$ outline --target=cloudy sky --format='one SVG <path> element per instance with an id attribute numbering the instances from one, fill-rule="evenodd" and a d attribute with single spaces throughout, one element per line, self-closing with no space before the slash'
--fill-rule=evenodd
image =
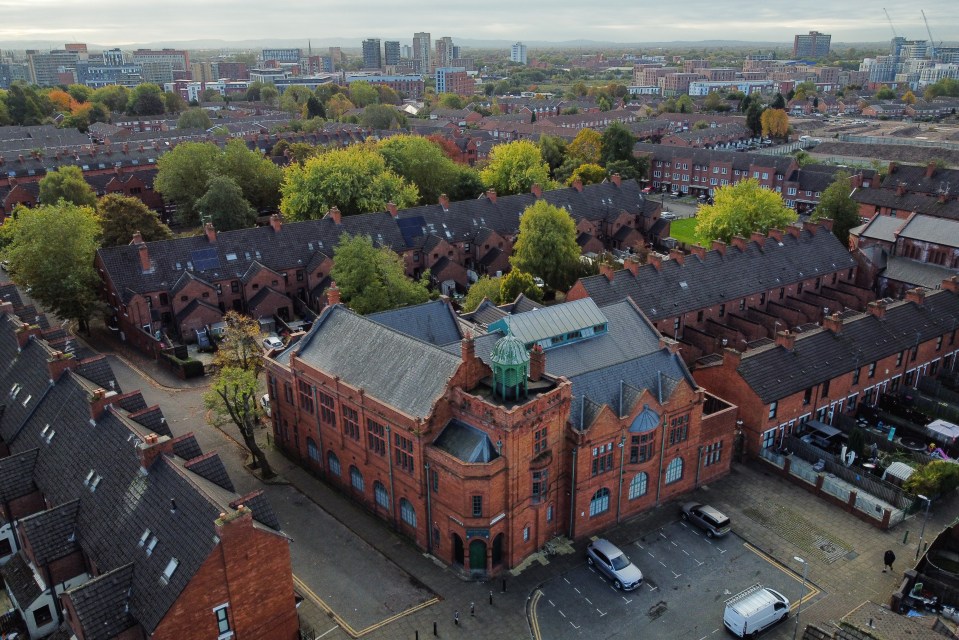
<path id="1" fill-rule="evenodd" d="M 893 34 L 881 8 L 850 0 L 694 0 L 668 5 L 650 0 L 608 0 L 602 3 L 575 0 L 523 3 L 507 0 L 456 3 L 427 0 L 405 4 L 392 0 L 291 0 L 274 3 L 248 0 L 162 0 L 158 2 L 125 0 L 0 0 L 0 42 L 25 41 L 81 42 L 115 46 L 139 42 L 171 42 L 204 39 L 230 40 L 311 38 L 314 44 L 343 39 L 359 40 L 370 36 L 409 42 L 414 31 L 428 31 L 435 37 L 449 35 L 456 39 L 550 41 L 585 39 L 619 42 L 657 42 L 720 39 L 791 43 L 793 34 L 816 30 L 833 35 L 833 42 L 887 41 Z M 927 39 L 920 8 L 926 11 L 935 40 L 959 41 L 959 11 L 954 0 L 925 0 L 917 5 L 890 4 L 889 11 L 898 34 L 913 39 Z"/>

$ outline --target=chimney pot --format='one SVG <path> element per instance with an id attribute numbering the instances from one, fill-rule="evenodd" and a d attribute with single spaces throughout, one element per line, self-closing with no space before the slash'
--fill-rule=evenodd
<path id="1" fill-rule="evenodd" d="M 391 216 L 391 217 L 396 218 L 398 217 L 398 208 L 396 204 L 392 202 L 388 202 L 386 206 L 387 210 Z"/>
<path id="2" fill-rule="evenodd" d="M 531 186 L 531 193 L 538 199 L 542 197 L 543 192 L 542 185 L 536 183 Z"/>
<path id="3" fill-rule="evenodd" d="M 840 334 L 842 329 L 842 321 L 838 313 L 833 313 L 833 314 L 825 316 L 822 323 L 823 328 L 835 334 Z"/>
<path id="4" fill-rule="evenodd" d="M 676 262 L 680 265 L 683 265 L 685 256 L 684 252 L 680 249 L 676 248 L 670 249 L 669 255 L 670 259 Z"/>
<path id="5" fill-rule="evenodd" d="M 207 222 L 204 226 L 205 235 L 210 243 L 216 243 L 216 232 L 214 226 L 211 222 Z"/>
<path id="6" fill-rule="evenodd" d="M 490 189 L 486 191 L 486 195 L 490 202 L 495 203 L 496 203 L 496 201 L 497 195 L 495 190 L 494 189 Z"/>
<path id="7" fill-rule="evenodd" d="M 954 293 L 959 293 L 959 277 L 954 275 L 949 278 L 942 281 L 941 288 L 944 290 Z"/>
<path id="8" fill-rule="evenodd" d="M 626 258 L 624 265 L 627 270 L 635 276 L 637 277 L 640 266 L 641 266 L 639 257 L 634 255 Z"/>
<path id="9" fill-rule="evenodd" d="M 787 330 L 783 331 L 779 331 L 776 335 L 775 345 L 783 347 L 789 351 L 793 350 L 795 342 L 795 334 Z"/>
<path id="10" fill-rule="evenodd" d="M 690 254 L 697 256 L 700 260 L 704 261 L 706 256 L 706 249 L 702 246 L 698 244 L 694 244 L 689 247 Z"/>
<path id="11" fill-rule="evenodd" d="M 927 166 L 925 173 L 925 178 L 929 178 L 933 177 L 936 171 L 937 167 L 935 161 L 930 161 Z"/>
<path id="12" fill-rule="evenodd" d="M 613 173 L 610 177 L 610 181 L 618 187 L 621 186 L 621 177 L 619 173 Z"/>
<path id="13" fill-rule="evenodd" d="M 883 300 L 877 300 L 868 303 L 867 310 L 870 314 L 879 319 L 883 319 L 886 309 L 886 302 Z"/>
<path id="14" fill-rule="evenodd" d="M 328 305 L 334 305 L 340 303 L 340 292 L 336 285 L 335 281 L 331 282 L 331 286 L 326 290 L 327 300 Z"/>
<path id="15" fill-rule="evenodd" d="M 612 281 L 614 277 L 614 271 L 612 267 L 608 264 L 604 262 L 599 265 L 600 273 L 606 277 L 608 281 Z"/>
<path id="16" fill-rule="evenodd" d="M 141 469 L 148 472 L 156 460 L 163 455 L 173 455 L 173 440 L 167 436 L 158 436 L 155 432 L 147 435 L 143 442 L 137 448 L 137 452 L 140 463 Z M 171 511 L 175 511 L 177 506 L 171 498 Z"/>
<path id="17" fill-rule="evenodd" d="M 713 240 L 711 249 L 718 252 L 725 257 L 726 251 L 726 247 L 727 247 L 726 243 L 720 240 Z"/>
<path id="18" fill-rule="evenodd" d="M 279 233 L 282 228 L 282 219 L 280 215 L 276 214 L 272 214 L 270 217 L 270 225 L 275 233 Z"/>
<path id="19" fill-rule="evenodd" d="M 142 233 L 137 229 L 133 234 L 131 244 L 138 245 L 143 243 Z"/>
<path id="20" fill-rule="evenodd" d="M 786 229 L 787 233 L 797 239 L 800 237 L 802 230 L 799 226 L 795 225 L 789 225 Z"/>
<path id="21" fill-rule="evenodd" d="M 450 202 L 447 194 L 444 193 L 439 195 L 438 202 L 444 211 L 448 211 Z"/>
<path id="22" fill-rule="evenodd" d="M 807 221 L 802 222 L 802 231 L 808 231 L 811 235 L 815 235 L 818 230 L 819 230 L 820 226 L 817 222 Z"/>

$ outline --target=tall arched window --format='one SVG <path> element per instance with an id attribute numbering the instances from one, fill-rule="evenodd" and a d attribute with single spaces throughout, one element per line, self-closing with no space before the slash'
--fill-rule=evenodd
<path id="1" fill-rule="evenodd" d="M 328 454 L 328 458 L 327 463 L 330 474 L 334 475 L 338 477 L 341 475 L 341 467 L 340 462 L 338 458 L 334 452 L 330 451 Z"/>
<path id="2" fill-rule="evenodd" d="M 351 465 L 350 470 L 350 475 L 352 487 L 359 492 L 363 492 L 365 487 L 364 480 L 362 474 L 356 466 Z"/>
<path id="3" fill-rule="evenodd" d="M 610 495 L 609 489 L 603 487 L 594 494 L 590 502 L 589 512 L 590 518 L 608 511 Z"/>
<path id="4" fill-rule="evenodd" d="M 635 475 L 630 483 L 628 498 L 631 500 L 642 496 L 647 493 L 648 485 L 648 476 L 645 472 L 641 472 Z"/>
<path id="5" fill-rule="evenodd" d="M 309 437 L 307 438 L 308 456 L 311 462 L 320 463 L 320 455 L 317 448 L 316 442 L 311 438 Z"/>
<path id="6" fill-rule="evenodd" d="M 412 504 L 406 499 L 402 498 L 400 502 L 401 519 L 406 524 L 415 529 L 417 524 L 416 514 Z"/>
<path id="7" fill-rule="evenodd" d="M 386 489 L 382 483 L 378 481 L 375 481 L 374 486 L 374 493 L 376 504 L 380 507 L 386 509 L 390 509 L 389 495 Z"/>
<path id="8" fill-rule="evenodd" d="M 682 478 L 683 472 L 683 462 L 682 458 L 678 457 L 672 460 L 668 465 L 666 470 L 665 483 L 668 484 L 678 481 Z"/>

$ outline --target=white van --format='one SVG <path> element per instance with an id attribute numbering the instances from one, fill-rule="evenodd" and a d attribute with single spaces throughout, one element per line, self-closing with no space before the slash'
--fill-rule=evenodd
<path id="1" fill-rule="evenodd" d="M 727 600 L 724 615 L 724 624 L 733 634 L 741 638 L 752 637 L 759 632 L 783 620 L 788 616 L 790 603 L 788 599 L 780 593 L 771 589 L 758 584 L 749 588 Z"/>

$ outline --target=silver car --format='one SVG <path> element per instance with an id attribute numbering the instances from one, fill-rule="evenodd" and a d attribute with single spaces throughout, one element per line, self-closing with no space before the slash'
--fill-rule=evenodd
<path id="1" fill-rule="evenodd" d="M 643 576 L 641 572 L 620 549 L 605 539 L 598 539 L 587 545 L 587 563 L 592 567 L 596 568 L 613 582 L 617 589 L 628 591 L 634 590 L 642 584 Z"/>
<path id="2" fill-rule="evenodd" d="M 715 508 L 695 502 L 690 502 L 683 505 L 681 511 L 682 518 L 692 523 L 705 531 L 708 537 L 721 537 L 726 535 L 731 530 L 730 519 Z"/>

